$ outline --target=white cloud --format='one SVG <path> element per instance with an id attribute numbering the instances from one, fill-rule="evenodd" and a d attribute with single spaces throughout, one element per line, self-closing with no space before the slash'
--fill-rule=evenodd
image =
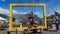
<path id="1" fill-rule="evenodd" d="M 8 14 L 9 12 L 9 10 L 5 9 L 0 7 L 0 13 L 3 14 Z"/>
<path id="2" fill-rule="evenodd" d="M 0 14 L 9 14 L 11 12 L 7 9 L 5 9 L 0 7 Z M 15 10 L 14 11 L 13 9 L 13 13 L 16 14 L 19 12 Z"/>
<path id="3" fill-rule="evenodd" d="M 34 14 L 38 15 L 40 12 L 35 12 Z"/>
<path id="4" fill-rule="evenodd" d="M 9 14 L 11 12 L 7 9 L 5 9 L 0 7 L 0 14 Z M 21 12 L 14 10 L 13 9 L 13 14 L 27 14 L 29 12 L 23 12 L 19 11 Z M 33 13 L 37 15 L 41 13 L 38 11 Z"/>
<path id="5" fill-rule="evenodd" d="M 4 2 L 7 0 L 0 0 Z"/>
<path id="6" fill-rule="evenodd" d="M 13 9 L 13 14 L 19 14 L 18 11 L 14 10 Z"/>
<path id="7" fill-rule="evenodd" d="M 0 7 L 0 14 L 9 14 L 11 12 L 7 9 L 5 9 Z M 13 14 L 28 14 L 25 12 L 19 12 L 15 10 L 13 10 Z"/>
<path id="8" fill-rule="evenodd" d="M 18 13 L 21 14 L 28 14 L 25 12 L 20 12 L 22 13 Z"/>

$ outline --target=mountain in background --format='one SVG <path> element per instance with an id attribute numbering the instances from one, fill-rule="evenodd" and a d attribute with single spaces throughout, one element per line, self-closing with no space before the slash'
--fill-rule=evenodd
<path id="1" fill-rule="evenodd" d="M 13 14 L 13 17 L 18 20 L 24 21 L 24 22 L 29 20 L 28 17 L 29 19 L 29 15 L 27 14 Z M 36 15 L 34 15 L 34 20 L 39 21 L 37 20 L 41 20 L 41 18 L 40 18 Z"/>
<path id="2" fill-rule="evenodd" d="M 9 16 L 2 14 L 0 14 L 0 17 L 7 19 L 9 18 Z"/>
<path id="3" fill-rule="evenodd" d="M 15 21 L 17 19 L 25 22 L 29 20 L 28 18 L 28 14 L 13 14 L 13 18 L 15 18 Z M 36 15 L 34 15 L 34 20 L 38 21 L 42 21 L 44 20 Z M 0 17 L 7 19 L 9 19 L 9 16 L 4 14 L 0 14 Z M 50 18 L 55 18 L 55 15 L 50 15 L 52 16 L 48 16 L 47 19 Z M 60 12 L 58 15 L 58 16 L 60 20 Z"/>

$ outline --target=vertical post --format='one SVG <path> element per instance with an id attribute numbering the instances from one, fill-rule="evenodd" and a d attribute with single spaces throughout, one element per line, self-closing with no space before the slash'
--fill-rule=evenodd
<path id="1" fill-rule="evenodd" d="M 47 32 L 48 30 L 48 21 L 47 23 Z"/>
<path id="2" fill-rule="evenodd" d="M 9 20 L 10 18 L 9 23 L 9 29 L 12 30 L 12 4 L 10 4 L 10 16 Z"/>
<path id="3" fill-rule="evenodd" d="M 40 29 L 40 34 L 42 34 L 41 27 Z"/>
<path id="4" fill-rule="evenodd" d="M 7 34 L 10 34 L 9 30 L 8 32 L 7 30 Z"/>
<path id="5" fill-rule="evenodd" d="M 17 34 L 17 28 L 16 30 L 16 34 Z"/>

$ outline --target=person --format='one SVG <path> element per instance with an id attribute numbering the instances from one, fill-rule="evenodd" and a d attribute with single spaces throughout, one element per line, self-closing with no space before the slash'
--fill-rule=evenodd
<path id="1" fill-rule="evenodd" d="M 58 14 L 58 10 L 56 10 L 58 9 L 54 10 L 55 14 L 55 18 L 56 20 L 55 19 L 56 26 L 56 30 L 59 30 L 59 23 Z"/>
<path id="2" fill-rule="evenodd" d="M 56 30 L 59 30 L 59 20 L 57 15 L 56 17 L 56 22 L 55 20 L 56 26 Z"/>
<path id="3" fill-rule="evenodd" d="M 30 27 L 34 27 L 34 21 L 33 12 L 31 10 L 31 14 L 30 12 L 29 17 Z"/>
<path id="4" fill-rule="evenodd" d="M 34 23 L 34 21 L 33 17 L 29 17 L 30 25 L 30 27 L 33 27 Z"/>

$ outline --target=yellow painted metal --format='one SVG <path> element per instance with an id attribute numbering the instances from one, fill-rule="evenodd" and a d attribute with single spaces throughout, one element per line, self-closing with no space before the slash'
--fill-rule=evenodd
<path id="1" fill-rule="evenodd" d="M 9 28 L 11 31 L 12 27 L 12 5 L 10 5 L 10 17 Z"/>
<path id="2" fill-rule="evenodd" d="M 54 12 L 58 12 L 57 8 L 55 11 L 54 9 Z"/>
<path id="3" fill-rule="evenodd" d="M 10 4 L 10 21 L 9 26 L 9 30 L 17 30 L 15 29 L 19 30 L 23 30 L 28 29 L 28 27 L 24 27 L 20 28 L 21 27 L 15 28 L 13 28 L 12 23 L 12 9 L 13 11 L 12 7 L 21 6 L 19 7 L 24 6 L 42 6 L 43 8 L 43 10 L 44 14 L 43 12 L 44 16 L 44 26 L 37 26 L 37 29 L 43 28 L 47 28 L 47 24 L 46 17 L 46 5 L 44 4 Z M 34 29 L 36 28 L 32 28 L 30 29 Z"/>

